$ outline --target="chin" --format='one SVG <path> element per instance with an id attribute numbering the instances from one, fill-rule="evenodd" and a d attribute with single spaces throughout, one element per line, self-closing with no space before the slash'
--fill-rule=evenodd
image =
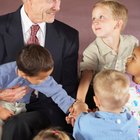
<path id="1" fill-rule="evenodd" d="M 45 22 L 49 23 L 53 23 L 55 19 L 55 17 L 56 16 L 53 15 L 49 16 L 45 18 L 44 19 Z"/>
<path id="2" fill-rule="evenodd" d="M 53 20 L 46 20 L 47 23 L 53 23 L 55 19 L 51 19 Z"/>

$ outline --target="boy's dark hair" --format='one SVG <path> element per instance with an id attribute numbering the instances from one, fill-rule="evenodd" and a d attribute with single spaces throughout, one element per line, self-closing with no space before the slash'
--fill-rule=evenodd
<path id="1" fill-rule="evenodd" d="M 32 44 L 28 45 L 24 46 L 24 47 L 19 53 L 16 60 L 17 66 L 19 70 L 20 70 L 29 76 L 34 76 L 38 75 L 39 72 L 44 71 L 44 72 L 47 71 L 51 70 L 54 66 L 54 63 L 52 57 L 50 53 L 47 49 L 48 48 L 45 48 L 39 45 Z"/>

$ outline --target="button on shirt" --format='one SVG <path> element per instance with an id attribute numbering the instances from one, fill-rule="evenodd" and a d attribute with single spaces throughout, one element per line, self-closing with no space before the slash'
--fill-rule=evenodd
<path id="1" fill-rule="evenodd" d="M 75 99 L 74 99 L 70 96 L 68 96 L 66 92 L 62 87 L 61 85 L 57 84 L 55 80 L 50 76 L 43 82 L 37 85 L 34 85 L 29 82 L 21 77 L 20 78 L 17 74 L 17 69 L 16 62 L 12 62 L 10 63 L 4 64 L 0 66 L 0 90 L 7 88 L 11 88 L 16 85 L 24 86 L 28 86 L 29 88 L 29 93 L 24 96 L 21 100 L 17 101 L 18 102 L 29 103 L 30 97 L 33 90 L 36 90 L 44 94 L 48 97 L 51 97 L 54 102 L 60 107 L 63 112 L 67 113 L 68 110 L 73 103 L 74 103 Z"/>
<path id="2" fill-rule="evenodd" d="M 96 72 L 98 72 L 104 69 L 114 69 L 125 72 L 125 63 L 127 59 L 131 54 L 133 50 L 134 47 L 138 46 L 139 42 L 134 36 L 123 35 L 123 37 L 121 34 L 120 39 L 120 44 L 118 54 L 104 43 L 101 38 L 96 38 L 96 40 L 89 45 L 85 50 L 83 53 L 83 59 L 81 63 L 80 64 L 80 71 L 88 70 L 92 70 Z"/>
<path id="3" fill-rule="evenodd" d="M 106 112 L 98 111 L 94 113 L 93 112 L 87 113 L 81 113 L 79 117 L 76 120 L 75 125 L 74 123 L 73 135 L 75 139 L 80 140 L 139 140 L 138 133 L 138 128 L 136 120 L 129 114 L 126 112 L 121 113 L 119 114 Z"/>

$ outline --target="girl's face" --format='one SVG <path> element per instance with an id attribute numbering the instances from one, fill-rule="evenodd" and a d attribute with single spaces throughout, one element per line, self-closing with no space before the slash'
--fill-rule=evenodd
<path id="1" fill-rule="evenodd" d="M 92 12 L 92 29 L 94 33 L 97 37 L 107 37 L 111 35 L 114 31 L 117 24 L 117 20 L 114 20 L 111 10 L 106 6 L 100 5 L 99 5 L 95 7 Z"/>
<path id="2" fill-rule="evenodd" d="M 126 72 L 134 76 L 140 76 L 140 47 L 136 47 L 136 49 L 135 47 L 131 57 L 128 58 L 126 65 Z"/>

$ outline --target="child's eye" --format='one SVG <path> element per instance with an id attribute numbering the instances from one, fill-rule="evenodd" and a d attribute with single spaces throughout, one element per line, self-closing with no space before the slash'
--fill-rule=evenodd
<path id="1" fill-rule="evenodd" d="M 95 21 L 95 18 L 92 18 L 92 21 Z"/>
<path id="2" fill-rule="evenodd" d="M 105 17 L 102 15 L 101 14 L 100 19 L 103 19 Z"/>
<path id="3" fill-rule="evenodd" d="M 131 61 L 135 60 L 135 58 L 136 57 L 132 56 L 130 58 Z"/>

